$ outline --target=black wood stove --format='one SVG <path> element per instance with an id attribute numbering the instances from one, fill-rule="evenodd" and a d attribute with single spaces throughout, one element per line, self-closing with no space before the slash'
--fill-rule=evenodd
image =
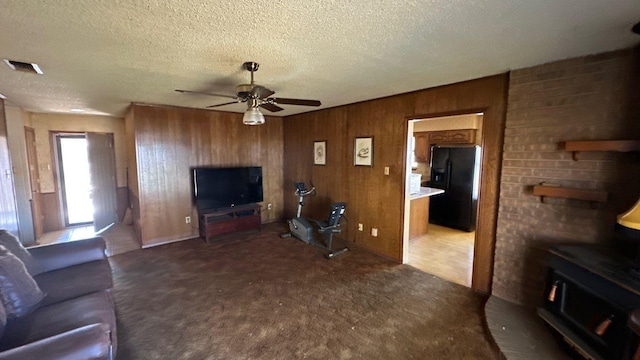
<path id="1" fill-rule="evenodd" d="M 562 339 L 575 351 L 574 355 L 579 355 L 588 359 L 634 359 L 638 346 L 638 337 L 627 324 L 630 314 L 635 310 L 640 308 L 640 273 L 637 262 L 630 257 L 622 256 L 620 252 L 589 245 L 577 245 L 573 246 L 559 246 L 552 249 L 548 269 L 544 304 L 537 312 L 550 326 L 558 336 Z"/>

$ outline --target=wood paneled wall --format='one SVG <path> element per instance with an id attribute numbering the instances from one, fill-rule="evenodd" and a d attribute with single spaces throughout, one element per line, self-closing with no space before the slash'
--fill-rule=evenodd
<path id="1" fill-rule="evenodd" d="M 60 199 L 58 192 L 47 192 L 45 193 L 40 193 L 41 208 L 43 221 L 43 232 L 49 232 L 63 230 L 65 227 L 61 208 Z"/>
<path id="2" fill-rule="evenodd" d="M 283 120 L 284 134 L 284 156 L 285 212 L 288 217 L 295 214 L 296 203 L 292 183 L 297 180 L 313 181 L 319 194 L 314 198 L 307 198 L 304 216 L 321 218 L 327 215 L 329 202 L 346 201 L 349 223 L 343 236 L 375 252 L 398 261 L 404 261 L 403 229 L 406 164 L 404 160 L 406 155 L 408 120 L 412 119 L 480 112 L 484 112 L 482 150 L 482 175 L 474 262 L 473 287 L 479 291 L 490 292 L 496 227 L 500 165 L 504 127 L 508 74 L 503 74 L 490 77 L 328 109 L 287 117 Z M 372 167 L 353 166 L 354 137 L 374 136 L 374 158 Z M 314 166 L 312 154 L 313 141 L 327 140 L 327 166 Z M 370 235 L 372 227 L 379 229 L 377 238 Z M 364 223 L 365 231 L 357 231 L 357 223 Z M 390 175 L 384 175 L 384 166 L 390 167 Z"/>
<path id="3" fill-rule="evenodd" d="M 117 210 L 117 222 L 121 222 L 123 218 L 127 207 L 128 207 L 128 189 L 125 187 L 117 187 L 116 190 L 117 200 L 116 198 Z"/>
<path id="4" fill-rule="evenodd" d="M 282 119 L 275 117 L 266 117 L 266 124 L 261 126 L 242 125 L 242 114 L 194 109 L 133 104 L 125 122 L 128 136 L 133 136 L 128 141 L 128 152 L 135 151 L 135 164 L 130 164 L 130 182 L 137 177 L 137 185 L 132 186 L 133 200 L 138 202 L 138 210 L 134 210 L 134 217 L 139 217 L 139 234 L 143 247 L 198 236 L 197 214 L 193 206 L 190 168 L 194 166 L 246 166 L 255 165 L 263 167 L 264 204 L 273 203 L 273 210 L 263 209 L 262 221 L 266 222 L 282 218 L 283 206 L 282 186 L 283 162 L 283 148 Z M 192 224 L 185 224 L 185 216 L 192 216 Z"/>
<path id="5" fill-rule="evenodd" d="M 133 116 L 133 105 L 128 110 L 125 116 L 125 143 L 127 163 L 125 174 L 126 181 L 129 194 L 128 204 L 131 208 L 132 214 L 133 225 L 138 242 L 142 245 L 141 233 L 140 216 L 139 188 L 137 172 L 137 159 L 135 135 L 135 128 Z"/>

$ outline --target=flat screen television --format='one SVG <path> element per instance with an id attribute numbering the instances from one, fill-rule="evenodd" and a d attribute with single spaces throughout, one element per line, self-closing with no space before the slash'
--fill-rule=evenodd
<path id="1" fill-rule="evenodd" d="M 208 167 L 200 167 L 192 168 L 193 186 L 193 194 L 195 203 L 198 210 L 210 210 L 230 207 L 252 203 L 263 202 L 262 167 L 256 166 L 251 167 L 228 167 L 224 168 Z"/>

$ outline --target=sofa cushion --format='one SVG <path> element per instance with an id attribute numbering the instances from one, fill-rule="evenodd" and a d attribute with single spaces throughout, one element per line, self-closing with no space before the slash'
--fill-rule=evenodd
<path id="1" fill-rule="evenodd" d="M 43 306 L 56 303 L 94 292 L 112 288 L 111 268 L 107 260 L 94 261 L 57 270 L 46 272 L 35 276 L 34 278 L 41 290 L 48 294 L 40 305 Z"/>
<path id="2" fill-rule="evenodd" d="M 24 248 L 22 244 L 16 236 L 5 230 L 0 230 L 0 244 L 6 248 L 23 262 L 26 267 L 28 271 L 32 276 L 38 273 L 38 268 L 30 253 Z"/>
<path id="3" fill-rule="evenodd" d="M 28 272 L 22 261 L 8 250 L 4 246 L 0 245 L 0 297 L 6 312 L 8 319 L 24 316 L 36 308 L 39 302 L 43 300 L 46 294 L 42 292 L 33 278 Z"/>
<path id="4" fill-rule="evenodd" d="M 116 329 L 114 304 L 109 291 L 104 291 L 93 293 L 66 301 L 39 308 L 27 316 L 17 319 L 10 319 L 7 323 L 5 334 L 0 340 L 0 351 L 20 346 L 53 336 L 87 325 L 98 323 L 108 324 L 111 333 L 115 353 L 116 346 Z"/>
<path id="5" fill-rule="evenodd" d="M 97 237 L 88 239 L 76 240 L 67 242 L 31 247 L 28 250 L 37 266 L 38 273 L 41 273 L 64 268 L 92 261 L 103 260 L 107 258 L 105 254 L 106 245 L 105 240 L 101 237 Z"/>
<path id="6" fill-rule="evenodd" d="M 3 305 L 2 304 L 1 300 L 0 303 L 0 338 L 3 335 L 7 320 L 6 316 L 6 312 Z"/>
<path id="7" fill-rule="evenodd" d="M 26 360 L 62 359 L 69 360 L 113 360 L 115 355 L 112 350 L 111 332 L 107 324 L 100 323 L 85 326 L 66 332 L 21 346 L 6 350 L 0 353 L 0 359 L 5 360 L 15 359 Z"/>

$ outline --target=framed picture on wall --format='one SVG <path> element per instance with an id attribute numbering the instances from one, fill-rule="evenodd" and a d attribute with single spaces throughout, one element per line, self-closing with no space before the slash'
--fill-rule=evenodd
<path id="1" fill-rule="evenodd" d="M 326 165 L 326 141 L 314 141 L 313 151 L 314 155 L 314 165 Z"/>
<path id="2" fill-rule="evenodd" d="M 373 166 L 373 137 L 356 137 L 354 144 L 354 166 Z"/>

